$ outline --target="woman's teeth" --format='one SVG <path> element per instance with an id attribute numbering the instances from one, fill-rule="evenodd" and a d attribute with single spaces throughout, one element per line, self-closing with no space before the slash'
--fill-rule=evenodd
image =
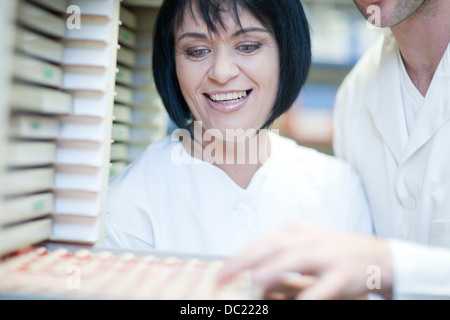
<path id="1" fill-rule="evenodd" d="M 212 101 L 222 103 L 236 103 L 243 99 L 247 96 L 247 92 L 245 91 L 241 91 L 243 92 L 237 92 L 225 94 L 217 94 L 209 95 L 209 97 Z"/>

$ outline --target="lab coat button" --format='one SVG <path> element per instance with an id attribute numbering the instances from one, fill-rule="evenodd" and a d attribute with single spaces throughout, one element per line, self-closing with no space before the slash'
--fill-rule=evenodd
<path id="1" fill-rule="evenodd" d="M 415 200 L 414 196 L 410 196 L 407 202 L 407 208 L 411 211 L 415 210 L 416 208 L 416 198 Z"/>
<path id="2" fill-rule="evenodd" d="M 243 202 L 239 202 L 234 209 L 235 209 L 235 211 L 242 215 L 247 215 L 249 211 L 249 209 L 248 205 Z"/>

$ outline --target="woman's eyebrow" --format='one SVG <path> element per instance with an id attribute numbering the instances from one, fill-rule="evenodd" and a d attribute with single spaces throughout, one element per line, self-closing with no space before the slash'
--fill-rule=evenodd
<path id="1" fill-rule="evenodd" d="M 203 39 L 205 40 L 209 38 L 208 37 L 206 34 L 198 33 L 197 33 L 190 32 L 182 34 L 179 38 L 178 36 L 177 42 L 178 42 L 185 38 L 190 37 L 190 38 Z"/>
<path id="2" fill-rule="evenodd" d="M 252 32 L 261 32 L 270 33 L 267 29 L 256 27 L 249 27 L 251 28 L 247 28 L 241 29 L 235 32 L 232 36 L 233 37 L 237 37 L 243 34 L 244 34 Z M 178 42 L 185 38 L 190 38 L 201 39 L 205 40 L 209 38 L 206 34 L 200 33 L 191 32 L 187 32 L 178 37 L 177 42 Z"/>
<path id="3" fill-rule="evenodd" d="M 239 30 L 232 35 L 232 37 L 237 37 L 243 34 L 253 32 L 261 32 L 270 33 L 267 29 L 256 27 L 251 27 L 247 28 L 244 28 Z"/>

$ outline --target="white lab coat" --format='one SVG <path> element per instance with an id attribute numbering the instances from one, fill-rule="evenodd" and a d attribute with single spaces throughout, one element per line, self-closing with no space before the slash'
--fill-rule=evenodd
<path id="1" fill-rule="evenodd" d="M 107 236 L 104 245 L 126 247 L 136 249 L 153 249 L 184 254 L 223 256 L 237 253 L 246 246 L 265 234 L 292 223 L 300 221 L 308 221 L 327 225 L 334 228 L 367 234 L 373 234 L 371 217 L 361 181 L 349 164 L 340 160 L 297 145 L 293 140 L 271 134 L 271 155 L 267 162 L 255 173 L 248 188 L 244 189 L 235 184 L 225 172 L 218 167 L 191 157 L 183 148 L 177 137 L 173 140 L 169 137 L 150 145 L 144 153 L 126 169 L 115 176 L 110 182 L 106 228 Z"/>
<path id="2" fill-rule="evenodd" d="M 394 297 L 399 298 L 409 297 L 442 296 L 450 297 L 450 45 L 444 55 L 425 98 L 425 103 L 419 113 L 415 124 L 408 136 L 400 84 L 401 68 L 397 43 L 389 29 L 381 40 L 365 54 L 346 79 L 338 92 L 334 120 L 334 147 L 336 155 L 350 162 L 363 179 L 373 216 L 375 231 L 377 235 L 391 239 L 390 246 L 393 257 L 395 274 L 394 287 Z M 445 250 L 434 250 L 399 241 L 407 240 L 426 246 L 436 246 L 448 248 Z"/>

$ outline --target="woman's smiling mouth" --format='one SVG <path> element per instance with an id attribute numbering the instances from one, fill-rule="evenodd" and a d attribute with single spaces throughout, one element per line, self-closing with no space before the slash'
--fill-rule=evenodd
<path id="1" fill-rule="evenodd" d="M 241 108 L 243 106 L 242 102 L 248 98 L 252 91 L 251 89 L 246 91 L 239 91 L 223 93 L 204 94 L 210 104 L 215 110 L 223 112 L 227 112 L 234 111 Z"/>

